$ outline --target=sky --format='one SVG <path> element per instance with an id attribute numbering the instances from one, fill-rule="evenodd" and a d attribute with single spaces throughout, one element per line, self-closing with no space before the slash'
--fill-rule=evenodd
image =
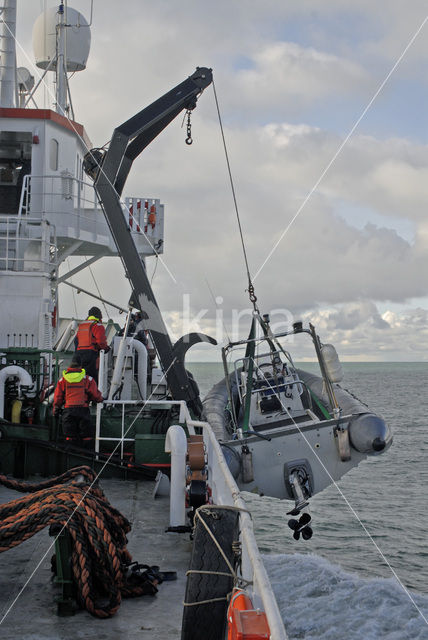
<path id="1" fill-rule="evenodd" d="M 91 49 L 86 70 L 75 74 L 70 81 L 76 120 L 83 124 L 95 147 L 108 141 L 115 127 L 190 75 L 198 65 L 212 68 L 247 252 L 260 312 L 271 313 L 272 325 L 279 330 L 296 320 L 314 323 L 323 342 L 332 342 L 343 360 L 428 361 L 428 214 L 428 131 L 427 100 L 428 10 L 425 2 L 396 0 L 378 3 L 366 0 L 302 0 L 296 4 L 273 0 L 183 1 L 94 0 Z M 165 205 L 165 251 L 155 270 L 155 258 L 146 261 L 155 294 L 174 339 L 189 330 L 200 330 L 222 340 L 246 337 L 250 321 L 247 280 L 213 91 L 211 86 L 202 95 L 192 116 L 193 145 L 185 145 L 186 131 L 179 116 L 135 162 L 123 195 L 159 198 Z M 102 296 L 125 307 L 130 294 L 120 261 L 111 257 L 93 265 L 92 270 Z M 48 1 L 28 0 L 19 5 L 17 39 L 31 58 L 31 26 Z M 60 294 L 63 315 L 84 315 L 90 300 L 82 294 L 75 296 L 68 289 Z M 205 361 L 219 359 L 219 350 L 206 345 L 193 348 L 188 358 Z M 90 273 L 74 277 L 73 282 L 97 292 Z M 90 0 L 77 0 L 69 4 L 90 18 Z M 18 49 L 18 65 L 31 66 Z M 302 357 L 310 355 L 303 346 Z"/>

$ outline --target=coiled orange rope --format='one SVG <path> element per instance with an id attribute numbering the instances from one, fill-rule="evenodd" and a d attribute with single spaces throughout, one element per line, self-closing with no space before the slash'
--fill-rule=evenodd
<path id="1" fill-rule="evenodd" d="M 156 585 L 142 576 L 139 581 L 134 574 L 131 584 L 127 578 L 127 569 L 132 559 L 126 547 L 127 540 L 126 535 L 131 529 L 129 521 L 110 504 L 99 487 L 92 486 L 96 473 L 88 467 L 76 467 L 56 478 L 37 484 L 22 482 L 0 475 L 0 483 L 11 488 L 31 494 L 0 506 L 0 553 L 20 544 L 47 526 L 58 525 L 67 529 L 73 542 L 71 563 L 77 594 L 78 603 L 96 617 L 107 618 L 116 613 L 123 598 L 157 593 Z M 83 477 L 85 482 L 67 484 Z"/>

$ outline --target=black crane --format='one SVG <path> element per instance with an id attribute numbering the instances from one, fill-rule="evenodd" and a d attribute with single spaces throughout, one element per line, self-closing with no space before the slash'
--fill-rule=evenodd
<path id="1" fill-rule="evenodd" d="M 140 154 L 177 115 L 184 110 L 191 112 L 196 106 L 198 97 L 212 82 L 212 69 L 198 67 L 191 76 L 115 129 L 108 150 L 94 149 L 86 154 L 84 166 L 86 173 L 94 179 L 94 187 L 97 193 L 105 216 L 132 288 L 130 305 L 142 312 L 145 328 L 149 331 L 153 341 L 173 399 L 178 400 L 186 400 L 193 413 L 200 417 L 202 407 L 197 386 L 186 370 L 184 363 L 186 351 L 197 342 L 208 342 L 216 345 L 215 340 L 204 334 L 192 333 L 182 337 L 173 346 L 147 275 L 145 267 L 136 247 L 121 205 L 120 198 L 133 162 Z"/>

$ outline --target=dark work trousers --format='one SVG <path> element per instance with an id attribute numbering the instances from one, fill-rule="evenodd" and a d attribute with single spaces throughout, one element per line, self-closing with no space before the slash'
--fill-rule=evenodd
<path id="1" fill-rule="evenodd" d="M 82 366 L 85 370 L 86 374 L 94 378 L 95 382 L 98 383 L 98 371 L 99 355 L 98 351 L 90 349 L 82 349 L 75 352 L 81 357 Z"/>
<path id="2" fill-rule="evenodd" d="M 83 438 L 90 438 L 94 436 L 93 429 L 91 422 L 90 411 L 88 407 L 73 407 L 64 409 L 62 416 L 62 427 L 65 437 L 72 439 L 78 446 L 83 446 Z"/>

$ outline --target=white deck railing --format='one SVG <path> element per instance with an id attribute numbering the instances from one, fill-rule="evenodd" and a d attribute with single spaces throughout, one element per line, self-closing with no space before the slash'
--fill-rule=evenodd
<path id="1" fill-rule="evenodd" d="M 149 399 L 145 401 L 139 400 L 107 400 L 103 403 L 97 404 L 96 420 L 95 449 L 96 454 L 100 452 L 100 442 L 105 441 L 120 443 L 120 454 L 123 458 L 124 446 L 124 442 L 135 442 L 135 437 L 127 437 L 127 431 L 130 428 L 125 426 L 125 416 L 127 408 L 132 407 L 140 408 L 141 411 L 155 407 L 159 409 L 169 410 L 173 406 L 179 407 L 178 423 L 186 425 L 190 434 L 195 434 L 194 427 L 197 423 L 193 422 L 185 401 L 163 400 Z M 102 421 L 102 413 L 105 406 L 115 406 L 121 408 L 121 428 L 120 435 L 113 437 L 106 437 L 101 435 Z M 102 394 L 106 396 L 107 390 L 106 361 L 106 355 L 104 351 L 101 351 L 99 361 L 99 378 L 98 387 Z"/>
<path id="2" fill-rule="evenodd" d="M 255 539 L 251 516 L 248 512 L 248 506 L 243 498 L 235 481 L 230 472 L 218 441 L 213 431 L 208 423 L 189 421 L 195 426 L 202 426 L 208 461 L 208 483 L 212 490 L 214 503 L 234 506 L 240 510 L 240 532 L 242 551 L 242 560 L 241 573 L 243 578 L 251 584 L 248 588 L 254 606 L 264 610 L 268 619 L 271 640 L 287 640 L 287 636 L 279 609 Z"/>
<path id="3" fill-rule="evenodd" d="M 90 233 L 110 239 L 110 233 L 95 191 L 93 184 L 83 179 L 79 179 L 68 173 L 61 174 L 41 175 L 28 174 L 24 176 L 17 217 L 24 220 L 28 216 L 37 219 L 49 219 L 57 228 L 57 235 L 67 237 Z M 123 214 L 139 250 L 146 246 L 155 248 L 157 253 L 163 253 L 164 208 L 158 199 L 138 197 L 129 197 L 122 204 Z"/>
<path id="4" fill-rule="evenodd" d="M 145 401 L 137 400 L 107 400 L 102 404 L 97 404 L 95 443 L 95 452 L 99 454 L 100 448 L 100 442 L 105 441 L 120 443 L 120 454 L 123 459 L 124 442 L 135 442 L 135 437 L 127 437 L 127 431 L 131 428 L 125 424 L 125 418 L 127 409 L 133 406 L 139 408 L 143 411 L 148 410 L 154 407 L 158 409 L 168 410 L 174 406 L 178 406 L 180 410 L 178 420 L 182 424 L 186 424 L 190 433 L 194 435 L 194 429 L 191 423 L 190 416 L 185 401 L 159 400 L 149 400 Z M 102 412 L 105 406 L 113 406 L 121 408 L 121 433 L 114 437 L 106 437 L 101 435 L 102 421 Z"/>

